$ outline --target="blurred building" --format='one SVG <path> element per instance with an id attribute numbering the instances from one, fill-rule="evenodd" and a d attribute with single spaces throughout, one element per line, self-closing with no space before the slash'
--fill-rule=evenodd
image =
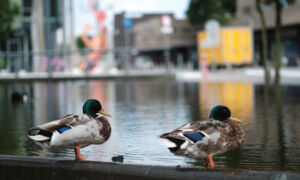
<path id="1" fill-rule="evenodd" d="M 168 14 L 172 19 L 173 33 L 169 35 L 165 35 L 160 31 L 161 25 L 161 16 L 164 14 L 143 14 L 139 16 L 133 17 L 134 18 L 129 17 L 132 23 L 132 27 L 129 29 L 124 28 L 124 24 L 123 22 L 126 17 L 124 13 L 115 15 L 115 48 L 130 46 L 134 48 L 133 57 L 149 57 L 156 64 L 161 64 L 165 63 L 165 50 L 170 50 L 170 56 L 171 64 L 184 63 L 189 62 L 196 67 L 198 63 L 197 58 L 196 39 L 196 35 L 197 29 L 188 24 L 187 20 L 178 20 L 174 18 L 173 14 Z"/>
<path id="2" fill-rule="evenodd" d="M 17 4 L 20 10 L 20 14 L 15 18 L 13 25 L 13 31 L 9 37 L 1 42 L 1 50 L 6 52 L 6 58 L 5 56 L 7 70 L 11 72 L 15 72 L 21 69 L 28 71 L 37 70 L 38 72 L 41 61 L 41 58 L 33 55 L 40 54 L 50 49 L 53 50 L 56 46 L 56 30 L 62 26 L 61 18 L 63 13 L 63 7 L 64 1 L 54 0 L 14 0 L 13 2 Z M 22 63 L 15 63 L 20 62 Z"/>
<path id="3" fill-rule="evenodd" d="M 284 3 L 282 14 L 282 55 L 283 59 L 282 64 L 288 66 L 295 66 L 300 65 L 300 17 L 300 1 L 295 1 L 289 5 Z M 248 25 L 254 28 L 254 37 L 255 59 L 259 65 L 263 63 L 261 59 L 262 55 L 261 28 L 261 24 L 259 16 L 256 10 L 255 0 L 237 0 L 237 11 L 236 18 L 234 22 L 235 25 Z M 268 5 L 264 5 L 263 8 L 265 15 L 267 29 L 268 41 L 268 58 L 273 60 L 274 38 L 275 16 L 275 11 L 273 6 Z"/>
<path id="4" fill-rule="evenodd" d="M 131 34 L 133 34 L 132 30 L 133 28 L 137 23 L 145 21 L 154 17 L 159 17 L 163 14 L 156 13 L 142 14 L 139 13 L 135 14 L 134 13 L 130 14 L 129 15 L 124 12 L 115 15 L 115 31 L 114 42 L 115 48 L 117 48 L 127 46 L 133 46 L 134 39 L 135 37 Z M 131 27 L 128 27 L 128 31 L 124 26 L 124 19 L 130 19 L 131 25 Z M 128 36 L 128 42 L 124 42 L 126 41 L 126 36 Z"/>
<path id="5" fill-rule="evenodd" d="M 160 29 L 161 25 L 161 17 L 154 17 L 150 19 L 142 22 L 138 22 L 134 28 L 134 35 L 135 37 L 134 42 L 134 46 L 138 52 L 139 55 L 150 55 L 154 60 L 158 61 L 163 62 L 165 49 L 170 49 L 171 61 L 174 64 L 180 63 L 181 60 L 186 62 L 188 61 L 195 62 L 197 61 L 196 42 L 196 35 L 197 29 L 193 27 L 185 20 L 177 20 L 173 18 L 173 31 L 170 35 L 166 35 L 162 33 Z"/>

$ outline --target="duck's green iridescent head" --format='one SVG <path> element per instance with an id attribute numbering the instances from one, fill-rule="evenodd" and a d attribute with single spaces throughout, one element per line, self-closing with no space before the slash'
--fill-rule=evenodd
<path id="1" fill-rule="evenodd" d="M 229 117 L 230 119 L 231 113 L 231 112 L 228 107 L 222 105 L 218 105 L 214 107 L 213 107 L 211 111 L 210 110 L 210 114 L 209 118 L 211 118 L 222 121 L 227 120 Z"/>
<path id="2" fill-rule="evenodd" d="M 103 110 L 101 105 L 99 101 L 95 99 L 90 99 L 88 100 L 87 100 L 83 106 L 83 113 L 91 116 L 96 117 L 98 112 L 99 113 L 102 114 L 106 116 L 111 116 L 111 115 Z"/>

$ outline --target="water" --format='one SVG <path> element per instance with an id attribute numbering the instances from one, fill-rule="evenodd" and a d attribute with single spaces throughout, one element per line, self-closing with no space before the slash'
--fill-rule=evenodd
<path id="1" fill-rule="evenodd" d="M 101 145 L 92 145 L 82 149 L 82 154 L 89 160 L 110 162 L 112 156 L 123 155 L 125 159 L 123 163 L 171 166 L 198 167 L 203 167 L 203 159 L 196 160 L 171 154 L 168 150 L 159 144 L 156 138 L 159 134 L 172 130 L 179 126 L 189 122 L 207 118 L 210 108 L 217 104 L 225 104 L 231 108 L 233 116 L 242 119 L 246 137 L 244 144 L 237 150 L 213 157 L 215 162 L 224 165 L 221 169 L 285 170 L 300 171 L 300 102 L 299 86 L 283 86 L 280 92 L 272 87 L 266 92 L 264 86 L 247 83 L 185 83 L 167 80 L 138 80 L 100 81 L 95 80 L 91 81 L 69 81 L 14 83 L 2 83 L 0 87 L 0 154 L 4 154 L 74 159 L 74 150 L 62 149 L 45 149 L 27 138 L 27 131 L 30 127 L 50 121 L 71 113 L 81 113 L 83 104 L 87 98 L 95 98 L 100 100 L 105 110 L 112 114 L 110 121 L 112 128 L 112 134 L 109 140 Z M 25 91 L 30 99 L 25 103 L 11 103 L 10 96 L 13 91 Z"/>

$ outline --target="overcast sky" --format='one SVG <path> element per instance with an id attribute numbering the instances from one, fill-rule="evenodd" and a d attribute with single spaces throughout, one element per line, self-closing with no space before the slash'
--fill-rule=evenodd
<path id="1" fill-rule="evenodd" d="M 98 0 L 98 6 L 102 9 L 106 10 L 111 9 L 111 11 L 115 13 L 119 13 L 123 11 L 130 12 L 143 12 L 147 13 L 154 12 L 170 12 L 175 14 L 176 18 L 185 18 L 185 12 L 187 8 L 189 0 Z M 86 1 L 78 0 L 73 0 L 74 6 L 73 4 L 74 10 L 74 23 L 75 29 L 74 31 L 75 35 L 79 35 L 83 28 L 87 24 L 95 24 L 94 16 L 91 12 L 89 6 L 89 1 L 85 0 Z M 107 21 L 111 18 L 108 14 Z"/>

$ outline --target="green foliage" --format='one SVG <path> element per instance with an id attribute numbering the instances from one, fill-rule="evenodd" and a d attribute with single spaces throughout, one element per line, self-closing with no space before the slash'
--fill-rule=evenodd
<path id="1" fill-rule="evenodd" d="M 86 46 L 82 40 L 80 36 L 76 38 L 76 43 L 78 48 L 82 50 L 82 48 L 83 50 Z"/>
<path id="2" fill-rule="evenodd" d="M 6 65 L 4 64 L 6 64 L 5 61 L 4 57 L 1 57 L 0 55 L 0 69 L 4 69 Z"/>
<path id="3" fill-rule="evenodd" d="M 5 39 L 10 33 L 12 29 L 12 27 L 13 21 L 15 16 L 19 14 L 19 7 L 15 4 L 11 3 L 10 1 L 4 0 L 0 0 L 0 20 L 1 24 L 0 29 L 0 37 L 1 39 Z"/>
<path id="4" fill-rule="evenodd" d="M 189 22 L 193 25 L 203 25 L 206 21 L 210 19 L 214 19 L 218 20 L 221 24 L 226 24 L 234 17 L 236 10 L 236 0 L 190 0 L 189 6 L 187 11 L 186 12 Z"/>

